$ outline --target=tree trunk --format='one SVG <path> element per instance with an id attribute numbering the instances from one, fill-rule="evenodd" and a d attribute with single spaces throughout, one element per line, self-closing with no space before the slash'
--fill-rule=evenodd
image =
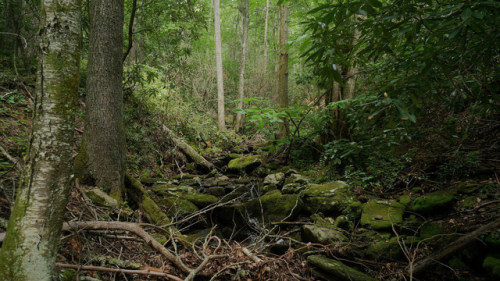
<path id="1" fill-rule="evenodd" d="M 288 51 L 286 46 L 288 39 L 288 4 L 284 4 L 279 7 L 279 59 L 278 82 L 278 93 L 277 97 L 278 105 L 281 109 L 288 107 Z M 279 138 L 283 138 L 287 136 L 288 132 L 288 125 L 286 121 L 280 124 L 279 134 L 278 132 Z"/>
<path id="2" fill-rule="evenodd" d="M 79 63 L 80 57 L 81 24 L 80 17 L 81 9 L 79 0 L 67 0 L 49 1 L 42 1 L 40 32 L 41 38 L 37 80 L 37 92 L 35 101 L 32 130 L 26 166 L 21 177 L 21 184 L 11 216 L 3 246 L 0 252 L 0 280 L 20 280 L 27 281 L 52 280 L 52 275 L 58 249 L 63 218 L 68 197 L 72 170 L 72 156 L 75 113 L 77 107 Z"/>
<path id="3" fill-rule="evenodd" d="M 123 1 L 117 0 L 92 0 L 90 4 L 90 12 L 89 55 L 87 73 L 88 73 L 86 86 L 87 92 L 86 105 L 85 128 L 81 151 L 75 163 L 75 172 L 84 183 L 92 183 L 108 191 L 112 197 L 121 202 L 124 185 L 125 153 L 125 140 L 123 118 L 123 94 L 122 87 L 123 65 L 122 57 L 123 53 Z"/>
<path id="4" fill-rule="evenodd" d="M 243 23 L 242 29 L 241 48 L 241 56 L 239 82 L 238 88 L 239 98 L 238 108 L 243 108 L 244 88 L 245 80 L 244 76 L 245 72 L 246 57 L 248 36 L 249 20 L 249 0 L 242 0 L 240 11 L 242 13 Z M 235 126 L 235 131 L 239 132 L 243 124 L 243 116 L 241 113 L 237 113 L 236 117 Z"/>
<path id="5" fill-rule="evenodd" d="M 218 115 L 218 127 L 219 131 L 225 130 L 225 112 L 224 99 L 223 76 L 222 51 L 220 21 L 220 0 L 213 0 L 214 10 L 214 29 L 215 43 L 216 57 L 217 79 L 217 87 Z"/>
<path id="6" fill-rule="evenodd" d="M 268 55 L 268 30 L 269 10 L 269 0 L 266 0 L 265 20 L 264 33 L 264 58 L 263 71 L 264 75 L 267 71 Z"/>

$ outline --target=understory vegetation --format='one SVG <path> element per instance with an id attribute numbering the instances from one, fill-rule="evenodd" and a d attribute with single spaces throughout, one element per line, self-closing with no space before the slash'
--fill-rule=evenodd
<path id="1" fill-rule="evenodd" d="M 419 1 L 354 0 L 342 1 L 249 0 L 248 41 L 243 45 L 244 0 L 221 0 L 225 129 L 219 128 L 213 1 L 125 0 L 123 78 L 124 127 L 126 164 L 123 201 L 110 197 L 106 188 L 77 177 L 72 182 L 55 270 L 58 280 L 480 280 L 500 279 L 500 82 L 500 1 L 425 0 Z M 36 106 L 36 78 L 38 50 L 39 1 L 6 0 L 0 7 L 0 62 L 0 233 L 6 233 L 29 146 L 33 111 Z M 89 1 L 82 1 L 82 47 L 78 100 L 75 129 L 74 158 L 80 153 L 85 125 L 89 52 Z M 278 78 L 282 66 L 280 55 L 287 52 L 287 106 L 280 106 Z M 288 8 L 288 39 L 283 50 L 280 46 L 280 8 Z M 237 113 L 244 116 L 243 126 L 235 131 Z M 246 55 L 245 69 L 241 70 L 242 52 Z M 239 97 L 242 76 L 244 97 Z"/>

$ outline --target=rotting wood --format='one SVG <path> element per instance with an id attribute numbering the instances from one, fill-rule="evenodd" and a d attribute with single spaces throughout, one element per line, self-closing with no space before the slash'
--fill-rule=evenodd
<path id="1" fill-rule="evenodd" d="M 195 163 L 201 166 L 209 171 L 213 170 L 215 167 L 213 164 L 208 161 L 201 155 L 189 145 L 180 138 L 171 130 L 166 126 L 164 124 L 162 127 L 163 130 L 167 135 L 181 151 L 191 158 Z"/>
<path id="2" fill-rule="evenodd" d="M 173 275 L 164 272 L 160 272 L 148 270 L 131 270 L 127 269 L 113 268 L 97 266 L 74 265 L 72 264 L 56 263 L 56 267 L 64 268 L 68 268 L 80 270 L 96 271 L 105 272 L 119 273 L 132 274 L 145 275 L 163 277 L 176 281 L 182 281 L 183 279 Z"/>
<path id="3" fill-rule="evenodd" d="M 449 256 L 463 248 L 476 239 L 480 235 L 486 231 L 500 227 L 500 218 L 497 219 L 477 229 L 472 232 L 461 237 L 452 243 L 443 248 L 443 250 L 415 263 L 412 267 L 409 267 L 408 271 L 410 275 L 413 273 L 413 275 L 417 274 L 425 270 L 436 261 L 444 259 Z"/>

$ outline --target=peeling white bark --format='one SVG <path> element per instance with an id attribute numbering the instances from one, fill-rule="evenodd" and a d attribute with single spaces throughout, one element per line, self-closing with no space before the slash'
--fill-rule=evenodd
<path id="1" fill-rule="evenodd" d="M 39 57 L 39 67 L 37 77 L 37 93 L 35 101 L 32 132 L 28 154 L 27 164 L 23 172 L 21 187 L 18 193 L 0 254 L 0 280 L 20 280 L 27 281 L 52 280 L 52 273 L 59 243 L 64 211 L 68 196 L 72 170 L 72 160 L 74 116 L 77 98 L 81 24 L 80 19 L 80 0 L 46 0 L 42 1 L 40 35 L 41 33 L 41 53 Z"/>

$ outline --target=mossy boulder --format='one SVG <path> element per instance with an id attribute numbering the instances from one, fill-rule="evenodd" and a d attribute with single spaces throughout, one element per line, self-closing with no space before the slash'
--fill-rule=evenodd
<path id="1" fill-rule="evenodd" d="M 281 188 L 284 182 L 285 178 L 285 174 L 281 172 L 280 173 L 270 174 L 265 177 L 263 183 L 265 185 L 274 185 L 279 188 Z"/>
<path id="2" fill-rule="evenodd" d="M 341 262 L 317 255 L 312 255 L 307 258 L 308 263 L 318 268 L 322 272 L 326 273 L 326 276 L 330 276 L 333 277 L 332 280 L 347 281 L 377 281 L 377 280 L 364 273 L 345 265 Z"/>
<path id="3" fill-rule="evenodd" d="M 265 193 L 269 192 L 270 191 L 276 190 L 278 189 L 276 185 L 272 184 L 274 185 L 264 185 L 262 188 L 262 192 Z"/>
<path id="4" fill-rule="evenodd" d="M 261 157 L 260 155 L 247 155 L 249 156 L 238 157 L 240 158 L 232 159 L 228 164 L 228 169 L 232 171 L 246 171 L 248 172 L 254 169 L 259 166 L 262 162 Z"/>
<path id="5" fill-rule="evenodd" d="M 185 185 L 164 184 L 154 184 L 152 188 L 152 191 L 156 194 L 166 196 L 170 195 L 187 194 L 193 194 L 195 191 L 193 187 Z"/>
<path id="6" fill-rule="evenodd" d="M 226 194 L 225 189 L 224 187 L 215 186 L 207 188 L 205 192 L 208 194 L 215 196 L 220 197 L 224 196 Z"/>
<path id="7" fill-rule="evenodd" d="M 298 183 L 288 183 L 290 184 L 285 184 L 281 190 L 283 194 L 297 194 L 301 192 L 302 190 L 306 188 L 306 186 Z"/>
<path id="8" fill-rule="evenodd" d="M 263 215 L 266 222 L 273 222 L 280 221 L 286 218 L 292 219 L 303 207 L 303 203 L 298 195 L 284 195 L 278 190 L 273 190 L 244 204 L 244 206 L 250 214 L 260 219 Z"/>
<path id="9" fill-rule="evenodd" d="M 500 259 L 496 257 L 490 256 L 489 256 L 485 258 L 483 262 L 483 268 L 487 270 L 489 272 L 495 277 L 500 279 Z"/>
<path id="10" fill-rule="evenodd" d="M 101 190 L 97 188 L 95 189 L 89 190 L 85 192 L 87 196 L 94 204 L 105 207 L 112 208 L 118 208 L 118 201 L 107 194 Z"/>
<path id="11" fill-rule="evenodd" d="M 171 196 L 172 197 L 168 197 L 161 199 L 160 203 L 164 206 L 166 210 L 166 214 L 170 216 L 180 216 L 193 213 L 199 210 L 197 206 L 191 202 L 185 199 L 179 197 Z"/>
<path id="12" fill-rule="evenodd" d="M 446 233 L 446 231 L 442 225 L 436 222 L 428 222 L 430 223 L 425 223 L 420 229 L 420 238 L 425 239 L 431 238 L 431 237 L 442 234 Z"/>
<path id="13" fill-rule="evenodd" d="M 436 192 L 430 193 L 419 197 L 414 200 L 410 208 L 412 211 L 420 213 L 429 213 L 443 208 L 449 206 L 453 202 L 454 198 L 454 194 L 450 192 L 446 191 L 438 191 Z"/>
<path id="14" fill-rule="evenodd" d="M 218 198 L 212 195 L 196 193 L 197 194 L 186 194 L 182 195 L 182 199 L 185 199 L 191 202 L 195 205 L 200 208 L 203 208 L 212 204 L 214 204 L 218 202 Z"/>
<path id="15" fill-rule="evenodd" d="M 350 190 L 348 185 L 344 182 L 338 181 L 317 185 L 310 185 L 303 190 L 302 192 L 305 208 L 308 212 L 313 213 L 321 212 L 325 214 L 342 214 L 348 206 L 357 201 L 355 194 Z"/>
<path id="16" fill-rule="evenodd" d="M 337 242 L 344 242 L 349 240 L 340 230 L 333 228 L 323 227 L 316 225 L 306 225 L 302 227 L 302 238 L 304 241 L 323 244 L 326 245 Z"/>
<path id="17" fill-rule="evenodd" d="M 390 229 L 393 225 L 401 223 L 403 220 L 403 215 L 405 207 L 403 204 L 394 201 L 388 200 L 371 200 L 363 205 L 361 217 L 361 225 L 367 228 L 372 229 Z"/>
<path id="18" fill-rule="evenodd" d="M 286 179 L 284 183 L 287 184 L 293 183 L 297 183 L 302 185 L 306 185 L 309 183 L 309 179 L 306 177 L 297 173 L 291 173 Z"/>
<path id="19" fill-rule="evenodd" d="M 144 184 L 145 185 L 152 185 L 158 183 L 167 183 L 168 181 L 167 179 L 163 178 L 158 178 L 142 176 L 140 178 L 140 182 Z"/>
<path id="20" fill-rule="evenodd" d="M 370 243 L 369 247 L 365 251 L 365 255 L 370 258 L 374 260 L 385 259 L 392 260 L 396 260 L 401 257 L 403 253 L 401 248 L 396 237 L 391 238 L 386 240 L 381 240 Z"/>

